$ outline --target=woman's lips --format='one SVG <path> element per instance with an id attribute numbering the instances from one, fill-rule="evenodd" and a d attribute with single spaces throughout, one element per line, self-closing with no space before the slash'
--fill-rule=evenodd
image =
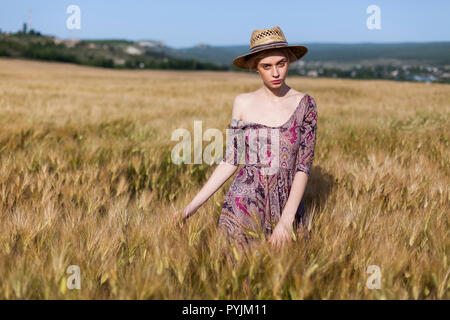
<path id="1" fill-rule="evenodd" d="M 270 82 L 274 83 L 272 84 L 277 84 L 281 82 L 281 80 L 275 80 Z"/>

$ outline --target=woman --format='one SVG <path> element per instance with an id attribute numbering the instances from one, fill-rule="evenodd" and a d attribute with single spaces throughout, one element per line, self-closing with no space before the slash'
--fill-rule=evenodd
<path id="1" fill-rule="evenodd" d="M 268 29 L 258 29 L 253 31 L 250 42 L 250 52 L 235 59 L 232 63 L 237 67 L 256 71 L 260 76 L 264 86 L 251 93 L 240 94 L 235 98 L 231 122 L 227 129 L 234 131 L 233 139 L 227 142 L 227 149 L 224 159 L 215 170 L 208 181 L 194 198 L 184 209 L 176 211 L 173 215 L 173 219 L 181 219 L 183 224 L 235 171 L 243 160 L 237 156 L 245 147 L 245 157 L 244 164 L 234 178 L 224 202 L 217 227 L 231 239 L 236 239 L 240 245 L 249 244 L 262 235 L 270 235 L 269 242 L 278 248 L 290 239 L 293 229 L 303 217 L 304 210 L 302 201 L 314 156 L 317 127 L 317 108 L 314 98 L 290 88 L 285 82 L 289 64 L 299 59 L 306 54 L 307 48 L 300 45 L 294 46 L 288 45 L 283 33 L 279 27 Z M 256 157 L 259 161 L 248 163 L 251 148 L 268 151 Z M 253 139 L 255 131 L 266 132 L 265 139 Z M 245 139 L 238 140 L 241 133 Z"/>

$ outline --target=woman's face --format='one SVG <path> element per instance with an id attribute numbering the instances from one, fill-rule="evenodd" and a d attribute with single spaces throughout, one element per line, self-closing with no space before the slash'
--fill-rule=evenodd
<path id="1" fill-rule="evenodd" d="M 270 88 L 278 88 L 282 86 L 287 75 L 288 67 L 288 59 L 282 51 L 274 51 L 262 58 L 258 63 L 256 70 L 260 75 L 265 85 Z"/>

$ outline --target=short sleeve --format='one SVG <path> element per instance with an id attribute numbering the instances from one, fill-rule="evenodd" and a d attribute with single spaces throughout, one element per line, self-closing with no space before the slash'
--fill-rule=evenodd
<path id="1" fill-rule="evenodd" d="M 222 161 L 232 165 L 237 166 L 242 163 L 242 159 L 245 145 L 245 140 L 244 131 L 239 127 L 235 125 L 234 118 L 233 121 L 227 128 L 226 137 L 226 148 L 224 157 Z"/>
<path id="2" fill-rule="evenodd" d="M 305 111 L 300 131 L 300 143 L 297 155 L 296 162 L 296 172 L 300 171 L 305 172 L 309 177 L 314 157 L 316 143 L 317 125 L 317 106 L 314 99 L 310 96 L 308 96 L 307 103 L 307 107 Z"/>

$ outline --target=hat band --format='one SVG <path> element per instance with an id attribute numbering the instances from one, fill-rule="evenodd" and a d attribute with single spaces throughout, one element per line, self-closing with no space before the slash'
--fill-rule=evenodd
<path id="1" fill-rule="evenodd" d="M 286 42 L 275 42 L 273 43 L 265 44 L 256 46 L 250 49 L 250 53 L 254 52 L 254 51 L 266 48 L 268 48 L 276 46 L 288 46 L 288 43 Z"/>

